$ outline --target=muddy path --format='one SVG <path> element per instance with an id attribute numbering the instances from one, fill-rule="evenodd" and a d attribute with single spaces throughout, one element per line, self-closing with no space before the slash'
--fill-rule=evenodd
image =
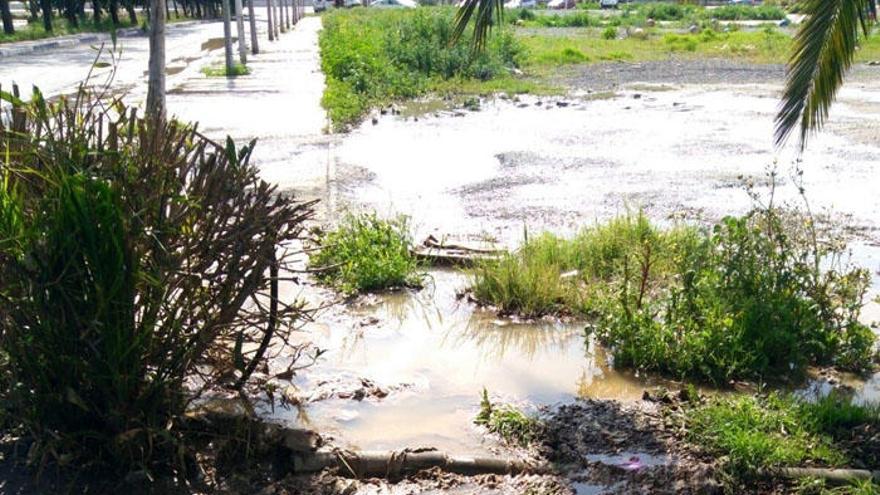
<path id="1" fill-rule="evenodd" d="M 880 124 L 880 81 L 866 65 L 841 95 L 825 133 L 817 136 L 802 157 L 791 147 L 776 150 L 771 139 L 779 90 L 779 67 L 737 67 L 707 61 L 719 70 L 664 61 L 644 72 L 636 68 L 618 70 L 604 92 L 601 83 L 574 80 L 569 96 L 483 99 L 478 111 L 421 104 L 422 114 L 387 112 L 328 143 L 325 185 L 311 191 L 321 197 L 323 222 L 346 210 L 374 210 L 384 215 L 404 214 L 412 217 L 416 238 L 449 234 L 476 238 L 489 237 L 513 248 L 525 234 L 547 230 L 563 234 L 637 208 L 662 224 L 682 220 L 707 224 L 730 214 L 743 214 L 752 204 L 742 185 L 749 181 L 759 194 L 770 194 L 769 168 L 777 170 L 776 201 L 799 205 L 797 170 L 804 170 L 804 185 L 812 208 L 826 224 L 846 232 L 856 262 L 872 270 L 876 295 L 880 268 L 880 198 L 874 193 L 880 181 L 880 148 L 869 139 Z M 329 349 L 325 360 L 293 380 L 298 395 L 329 386 L 344 392 L 275 414 L 276 418 L 326 431 L 341 446 L 365 449 L 431 446 L 458 452 L 505 452 L 506 447 L 473 424 L 483 386 L 497 399 L 533 412 L 563 412 L 585 430 L 607 409 L 643 408 L 643 391 L 658 385 L 677 386 L 609 368 L 602 350 L 584 339 L 582 322 L 519 322 L 498 317 L 454 297 L 468 283 L 465 273 L 432 269 L 430 285 L 422 291 L 369 296 L 323 311 L 309 331 L 314 342 Z M 528 493 L 661 493 L 686 491 L 682 480 L 709 480 L 705 486 L 692 487 L 696 494 L 715 490 L 706 460 L 689 458 L 667 445 L 668 434 L 659 442 L 607 452 L 608 438 L 585 438 L 579 454 L 588 464 L 562 478 L 535 479 L 536 487 L 521 486 L 522 479 L 471 479 L 435 474 L 397 484 L 313 479 L 315 493 Z M 880 399 L 880 378 L 848 381 L 861 401 Z M 296 294 L 321 300 L 331 297 L 316 287 L 296 288 Z M 651 468 L 631 475 L 625 467 L 634 457 Z M 807 389 L 826 389 L 839 378 L 810 382 Z M 880 319 L 876 303 L 865 310 L 866 322 Z M 638 431 L 612 421 L 609 433 Z M 568 449 L 557 441 L 554 456 Z M 685 460 L 668 462 L 672 455 L 683 455 Z"/>

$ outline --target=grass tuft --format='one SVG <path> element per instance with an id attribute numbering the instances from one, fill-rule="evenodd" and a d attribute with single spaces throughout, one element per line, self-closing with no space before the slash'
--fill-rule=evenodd
<path id="1" fill-rule="evenodd" d="M 802 467 L 806 466 L 837 467 L 849 466 L 855 459 L 855 453 L 847 446 L 851 439 L 848 429 L 863 427 L 876 427 L 880 422 L 877 406 L 855 405 L 852 401 L 837 394 L 828 395 L 813 402 L 777 393 L 772 393 L 765 397 L 742 396 L 713 398 L 685 410 L 685 424 L 689 441 L 722 460 L 722 468 L 728 477 L 728 483 L 748 485 L 763 469 L 782 467 Z M 838 493 L 854 493 L 847 490 Z"/>
<path id="2" fill-rule="evenodd" d="M 232 72 L 228 71 L 226 65 L 215 65 L 203 67 L 201 71 L 206 77 L 237 77 L 251 74 L 250 68 L 243 64 L 237 62 L 233 64 Z"/>
<path id="3" fill-rule="evenodd" d="M 501 437 L 505 442 L 523 447 L 527 446 L 536 440 L 541 430 L 541 424 L 537 419 L 526 415 L 512 406 L 504 404 L 500 405 L 494 404 L 489 400 L 487 391 L 484 387 L 480 405 L 480 409 L 473 423 L 484 427 L 491 432 Z"/>
<path id="4" fill-rule="evenodd" d="M 410 250 L 412 243 L 406 216 L 388 220 L 379 218 L 376 214 L 345 215 L 337 229 L 322 235 L 319 241 L 321 250 L 311 258 L 310 265 L 317 270 L 317 278 L 347 294 L 376 290 L 420 285 L 422 277 L 418 272 L 419 265 Z"/>

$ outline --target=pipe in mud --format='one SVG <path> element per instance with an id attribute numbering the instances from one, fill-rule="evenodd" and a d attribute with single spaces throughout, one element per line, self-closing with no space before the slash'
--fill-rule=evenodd
<path id="1" fill-rule="evenodd" d="M 401 450 L 399 451 L 320 451 L 309 453 L 299 453 L 294 456 L 294 470 L 298 473 L 317 472 L 327 468 L 337 468 L 342 476 L 357 478 L 369 477 L 396 478 L 430 468 L 438 468 L 448 472 L 464 475 L 493 474 L 544 474 L 551 471 L 548 465 L 527 463 L 521 460 L 487 456 L 474 456 L 452 455 L 436 450 Z"/>

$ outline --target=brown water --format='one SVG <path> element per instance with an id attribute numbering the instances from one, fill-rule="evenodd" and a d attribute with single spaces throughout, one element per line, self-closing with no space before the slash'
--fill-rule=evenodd
<path id="1" fill-rule="evenodd" d="M 480 309 L 456 296 L 457 291 L 467 286 L 467 277 L 459 272 L 431 270 L 429 286 L 418 292 L 409 291 L 368 298 L 366 303 L 330 308 L 307 331 L 317 345 L 329 351 L 321 363 L 297 379 L 297 385 L 304 391 L 323 381 L 343 377 L 372 379 L 385 388 L 405 383 L 408 387 L 381 400 L 330 399 L 309 404 L 304 411 L 291 410 L 279 413 L 285 417 L 306 423 L 326 432 L 333 432 L 346 444 L 366 449 L 380 449 L 427 445 L 458 452 L 484 451 L 482 436 L 472 425 L 484 386 L 494 398 L 508 401 L 534 412 L 539 406 L 566 402 L 578 397 L 640 399 L 645 387 L 654 384 L 631 374 L 612 371 L 606 364 L 604 352 L 585 342 L 583 324 L 576 322 L 543 321 L 522 323 L 498 318 L 493 312 Z"/>

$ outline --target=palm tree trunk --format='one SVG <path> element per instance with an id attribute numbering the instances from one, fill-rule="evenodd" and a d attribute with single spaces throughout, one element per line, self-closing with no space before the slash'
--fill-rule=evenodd
<path id="1" fill-rule="evenodd" d="M 269 41 L 274 41 L 275 39 L 273 21 L 272 0 L 267 0 L 267 19 L 268 35 Z"/>
<path id="2" fill-rule="evenodd" d="M 248 11 L 250 28 L 251 46 L 252 54 L 257 55 L 259 52 L 257 30 L 256 18 L 255 17 L 254 0 L 248 0 Z"/>
<path id="3" fill-rule="evenodd" d="M 242 2 L 242 0 L 234 0 L 237 29 L 239 53 L 240 61 L 243 65 L 247 63 L 247 50 L 246 35 L 244 25 Z"/>
<path id="4" fill-rule="evenodd" d="M 102 8 L 100 0 L 91 0 L 93 11 L 93 21 L 95 24 L 99 24 L 101 20 L 102 14 Z"/>
<path id="5" fill-rule="evenodd" d="M 280 38 L 279 23 L 280 25 L 279 19 L 280 21 L 279 14 L 279 7 L 277 1 L 272 1 L 273 9 L 273 21 L 274 33 L 276 40 Z"/>
<path id="6" fill-rule="evenodd" d="M 47 32 L 53 32 L 52 19 L 52 5 L 51 0 L 41 0 L 41 5 L 43 21 L 44 30 Z"/>
<path id="7" fill-rule="evenodd" d="M 13 20 L 9 3 L 9 0 L 0 0 L 0 18 L 2 18 L 3 32 L 7 34 L 12 34 L 15 32 L 13 22 Z"/>
<path id="8" fill-rule="evenodd" d="M 108 9 L 109 13 L 113 26 L 119 26 L 118 7 L 118 0 L 110 0 L 108 5 Z"/>
<path id="9" fill-rule="evenodd" d="M 165 66 L 166 62 L 165 49 L 165 0 L 149 0 L 152 14 L 150 18 L 149 51 L 149 65 L 148 88 L 146 104 L 147 117 L 157 123 L 164 123 L 166 115 L 165 84 Z"/>
<path id="10" fill-rule="evenodd" d="M 138 19 L 131 0 L 127 0 L 125 3 L 125 8 L 128 14 L 131 25 L 137 26 L 138 22 Z"/>
<path id="11" fill-rule="evenodd" d="M 230 0 L 222 0 L 223 22 L 225 53 L 225 63 L 227 76 L 233 75 L 235 68 L 234 64 L 233 51 L 231 27 L 231 17 Z"/>

